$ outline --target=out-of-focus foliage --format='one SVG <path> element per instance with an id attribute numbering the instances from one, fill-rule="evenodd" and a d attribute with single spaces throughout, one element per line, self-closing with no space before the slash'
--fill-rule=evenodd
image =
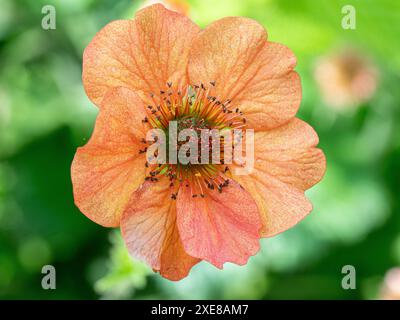
<path id="1" fill-rule="evenodd" d="M 344 299 L 378 298 L 386 271 L 400 264 L 400 124 L 400 41 L 400 3 L 389 0 L 342 0 L 338 1 L 290 0 L 189 0 L 190 16 L 203 27 L 221 17 L 235 15 L 253 17 L 267 28 L 270 40 L 283 43 L 294 51 L 298 59 L 297 70 L 302 77 L 303 97 L 299 117 L 310 123 L 319 134 L 321 147 L 327 155 L 328 171 L 323 181 L 307 193 L 314 205 L 314 210 L 306 219 L 290 230 L 273 238 L 262 240 L 262 250 L 244 267 L 227 264 L 223 272 L 203 262 L 195 266 L 187 278 L 179 282 L 165 280 L 128 255 L 119 233 L 100 227 L 84 217 L 74 205 L 69 170 L 76 148 L 86 142 L 92 130 L 97 111 L 85 95 L 81 80 L 82 52 L 95 33 L 112 20 L 132 17 L 142 2 L 127 0 L 115 1 L 99 0 L 2 0 L 0 6 L 0 298 L 64 299 L 127 298 L 248 298 L 331 298 Z M 348 48 L 353 49 L 370 61 L 378 71 L 378 86 L 372 99 L 350 108 L 335 109 L 323 101 L 313 74 L 319 59 Z M 57 272 L 57 289 L 49 292 L 41 288 L 41 267 L 46 264 L 55 265 Z M 342 265 L 355 265 L 357 272 L 357 291 L 341 289 Z M 57 9 L 57 30 L 41 29 L 42 7 L 49 4 Z M 343 5 L 353 5 L 356 10 L 356 30 L 344 30 L 341 26 Z"/>
<path id="2" fill-rule="evenodd" d="M 95 286 L 95 291 L 100 294 L 104 298 L 128 298 L 134 294 L 134 289 L 142 289 L 146 284 L 146 277 L 150 271 L 148 267 L 144 264 L 131 258 L 127 251 L 120 234 L 116 230 L 110 233 L 110 240 L 112 244 L 109 260 L 106 264 L 108 268 L 105 275 L 96 281 Z M 101 261 L 95 261 L 95 267 L 103 268 L 105 262 Z"/>

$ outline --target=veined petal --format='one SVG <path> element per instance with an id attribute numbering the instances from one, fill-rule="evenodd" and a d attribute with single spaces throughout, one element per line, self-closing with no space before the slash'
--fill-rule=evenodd
<path id="1" fill-rule="evenodd" d="M 95 129 L 90 140 L 85 146 L 78 148 L 71 167 L 71 173 L 75 203 L 86 216 L 97 223 L 106 226 L 118 226 L 121 215 L 131 195 L 145 179 L 145 153 L 140 154 L 139 150 L 144 147 L 140 140 L 146 137 L 146 133 L 149 128 L 148 125 L 141 123 L 146 114 L 142 102 L 135 94 L 124 88 L 115 88 L 106 95 L 101 105 L 102 107 L 96 121 Z"/>
<path id="2" fill-rule="evenodd" d="M 251 19 L 235 17 L 220 19 L 208 26 L 193 43 L 189 61 L 189 77 L 192 84 L 201 82 L 208 85 L 210 81 L 215 81 L 215 87 L 211 87 L 210 95 L 214 95 L 222 102 L 229 100 L 233 101 L 229 106 L 233 109 L 239 108 L 243 112 L 249 127 L 256 129 L 265 129 L 277 127 L 295 116 L 299 107 L 301 99 L 301 85 L 299 75 L 293 70 L 296 64 L 296 58 L 288 48 L 280 44 L 267 41 L 267 33 L 261 25 Z"/>
<path id="3" fill-rule="evenodd" d="M 324 154 L 317 146 L 319 142 L 317 134 L 312 127 L 305 122 L 296 117 L 286 124 L 278 128 L 269 131 L 255 132 L 254 140 L 255 148 L 255 161 L 260 167 L 264 167 L 270 174 L 276 177 L 283 182 L 304 191 L 310 188 L 321 180 L 325 172 L 326 162 Z"/>
<path id="4" fill-rule="evenodd" d="M 284 231 L 299 222 L 312 210 L 312 206 L 303 193 L 321 180 L 325 172 L 326 160 L 322 151 L 315 147 L 318 143 L 318 136 L 310 126 L 301 120 L 295 118 L 287 124 L 269 131 L 256 132 L 254 141 L 255 151 L 255 159 L 253 171 L 248 175 L 233 177 L 254 197 L 260 211 L 263 222 L 262 236 L 268 237 Z"/>
<path id="5" fill-rule="evenodd" d="M 201 260 L 189 256 L 184 249 L 178 231 L 176 220 L 176 201 L 171 199 L 171 192 L 168 179 L 165 177 L 157 182 L 147 182 L 134 193 L 123 215 L 121 222 L 121 228 L 123 236 L 129 251 L 132 255 L 147 262 L 154 270 L 159 271 L 162 276 L 171 280 L 179 280 L 187 276 L 191 268 Z"/>
<path id="6" fill-rule="evenodd" d="M 168 10 L 160 4 L 156 4 L 138 11 L 134 20 L 121 20 L 112 22 L 103 28 L 94 38 L 85 50 L 83 57 L 83 82 L 87 94 L 92 101 L 98 105 L 107 91 L 111 88 L 119 86 L 126 87 L 135 91 L 148 104 L 153 104 L 149 94 L 154 94 L 154 100 L 160 94 L 160 90 L 165 90 L 167 82 L 171 82 L 175 89 L 185 85 L 187 81 L 186 70 L 190 45 L 194 36 L 199 32 L 199 27 L 182 14 Z"/>
<path id="7" fill-rule="evenodd" d="M 259 231 L 261 227 L 261 222 L 258 210 L 256 204 L 250 195 L 238 184 L 230 179 L 229 185 L 223 188 L 222 192 L 207 190 L 205 198 L 197 197 L 193 199 L 191 187 L 182 187 L 178 193 L 177 206 L 177 221 L 179 230 L 185 250 L 191 255 L 210 262 L 219 268 L 222 268 L 225 262 L 232 262 L 241 265 L 245 264 L 250 256 L 254 255 L 259 249 Z"/>

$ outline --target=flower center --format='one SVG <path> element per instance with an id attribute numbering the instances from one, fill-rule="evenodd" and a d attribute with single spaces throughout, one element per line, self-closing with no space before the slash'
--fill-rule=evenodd
<path id="1" fill-rule="evenodd" d="M 212 94 L 213 89 L 216 85 L 215 81 L 211 81 L 209 89 L 203 84 L 190 86 L 180 89 L 173 89 L 173 83 L 167 83 L 165 89 L 160 91 L 159 95 L 149 94 L 155 104 L 147 106 L 148 116 L 142 121 L 151 123 L 153 128 L 162 129 L 167 136 L 167 140 L 171 139 L 170 133 L 170 124 L 174 121 L 177 127 L 177 137 L 189 129 L 201 138 L 202 131 L 207 130 L 240 129 L 246 127 L 246 120 L 239 109 L 232 110 L 230 98 L 222 101 Z M 190 150 L 185 151 L 188 156 L 200 157 L 206 147 L 210 160 L 215 149 L 220 152 L 219 163 L 204 163 L 200 161 L 196 162 L 184 163 L 178 158 L 177 163 L 172 164 L 168 161 L 164 164 L 151 165 L 146 162 L 146 166 L 150 171 L 145 180 L 158 181 L 162 174 L 169 178 L 172 191 L 171 198 L 175 200 L 180 186 L 191 187 L 193 197 L 205 197 L 204 188 L 215 189 L 221 192 L 229 183 L 227 176 L 229 168 L 224 165 L 223 149 L 220 144 L 217 149 L 209 140 L 203 141 L 199 138 L 197 145 L 198 154 L 192 155 Z M 185 144 L 189 142 L 190 138 L 186 141 L 177 141 L 177 152 L 181 151 Z M 148 142 L 143 138 L 143 144 Z M 147 148 L 139 152 L 146 152 Z M 217 142 L 222 144 L 223 139 Z"/>

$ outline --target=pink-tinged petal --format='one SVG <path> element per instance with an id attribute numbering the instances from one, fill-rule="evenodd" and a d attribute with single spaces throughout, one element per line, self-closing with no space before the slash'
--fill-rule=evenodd
<path id="1" fill-rule="evenodd" d="M 187 276 L 191 268 L 201 260 L 189 256 L 184 249 L 178 231 L 176 220 L 176 201 L 171 199 L 171 195 L 172 191 L 169 186 L 170 181 L 166 177 L 157 182 L 146 182 L 134 193 L 123 215 L 121 222 L 121 227 L 122 233 L 130 254 L 148 263 L 154 270 L 159 271 L 162 276 L 171 280 L 179 280 Z"/>
<path id="2" fill-rule="evenodd" d="M 175 89 L 187 83 L 186 70 L 190 45 L 194 36 L 199 32 L 199 27 L 182 14 L 168 10 L 160 4 L 156 4 L 138 11 L 134 20 L 123 20 L 111 22 L 100 31 L 86 48 L 83 57 L 83 81 L 86 92 L 89 97 L 98 106 L 106 92 L 111 88 L 119 86 L 126 87 L 137 92 L 147 105 L 155 101 L 150 99 L 150 93 L 154 94 L 156 100 L 161 90 L 165 90 L 168 82 L 172 82 Z"/>
<path id="3" fill-rule="evenodd" d="M 258 210 L 256 204 L 248 192 L 235 182 L 230 180 L 229 186 L 223 188 L 222 192 L 207 190 L 205 198 L 198 197 L 192 198 L 192 187 L 182 187 L 178 193 L 177 206 L 177 222 L 179 231 L 185 250 L 191 255 L 210 262 L 219 268 L 222 268 L 225 262 L 232 262 L 241 265 L 247 263 L 249 257 L 257 253 L 259 249 L 259 231 L 261 227 L 261 222 Z"/>
<path id="4" fill-rule="evenodd" d="M 315 147 L 318 143 L 318 136 L 310 126 L 301 120 L 295 118 L 288 123 L 271 131 L 256 132 L 254 141 L 255 149 L 255 159 L 253 171 L 248 175 L 234 177 L 254 198 L 260 211 L 263 222 L 262 236 L 267 237 L 285 231 L 299 222 L 312 210 L 312 206 L 305 196 L 303 192 L 320 181 L 325 173 L 326 165 L 326 160 L 322 151 Z"/>
<path id="5" fill-rule="evenodd" d="M 255 21 L 247 18 L 230 17 L 219 20 L 209 25 L 193 43 L 189 61 L 189 76 L 191 83 L 203 83 L 212 89 L 210 95 L 214 95 L 222 102 L 232 100 L 230 107 L 234 109 L 238 108 L 243 112 L 249 127 L 257 129 L 267 129 L 279 126 L 295 116 L 299 107 L 301 99 L 301 85 L 299 75 L 293 70 L 296 64 L 296 58 L 288 48 L 280 44 L 267 41 L 267 35 L 265 29 Z M 215 88 L 209 85 L 210 81 L 215 81 Z"/>
<path id="6" fill-rule="evenodd" d="M 71 167 L 71 173 L 75 203 L 86 216 L 97 223 L 106 226 L 119 226 L 120 217 L 131 195 L 145 179 L 145 154 L 138 153 L 143 146 L 141 139 L 146 137 L 146 133 L 149 127 L 141 122 L 146 115 L 142 102 L 135 94 L 124 88 L 117 88 L 110 91 L 103 100 L 101 110 L 97 118 L 95 128 L 91 138 L 85 146 L 78 148 Z"/>

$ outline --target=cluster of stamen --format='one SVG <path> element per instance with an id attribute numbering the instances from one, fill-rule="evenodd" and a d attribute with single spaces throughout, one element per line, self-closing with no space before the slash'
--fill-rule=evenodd
<path id="1" fill-rule="evenodd" d="M 203 129 L 243 129 L 246 125 L 246 120 L 239 108 L 232 109 L 230 98 L 222 101 L 212 94 L 212 90 L 216 85 L 215 81 L 211 81 L 208 89 L 203 83 L 185 88 L 176 89 L 170 81 L 162 91 L 150 94 L 153 104 L 147 106 L 147 115 L 142 121 L 150 124 L 153 128 L 162 129 L 164 133 L 168 131 L 170 121 L 177 121 L 179 131 L 185 129 L 193 129 L 199 133 Z M 175 200 L 181 187 L 191 187 L 192 198 L 205 198 L 205 188 L 222 192 L 229 184 L 229 168 L 224 165 L 224 148 L 220 147 L 220 163 L 194 164 L 190 163 L 186 164 L 176 163 L 150 164 L 146 162 L 147 173 L 145 181 L 159 182 L 160 176 L 164 175 L 170 180 L 171 198 Z M 146 146 L 138 151 L 146 154 L 149 142 L 143 138 L 141 142 Z M 211 156 L 212 150 L 210 143 L 207 148 Z M 204 145 L 199 143 L 199 149 L 203 150 Z M 221 145 L 224 139 L 220 137 Z M 178 151 L 181 146 L 178 142 Z"/>

